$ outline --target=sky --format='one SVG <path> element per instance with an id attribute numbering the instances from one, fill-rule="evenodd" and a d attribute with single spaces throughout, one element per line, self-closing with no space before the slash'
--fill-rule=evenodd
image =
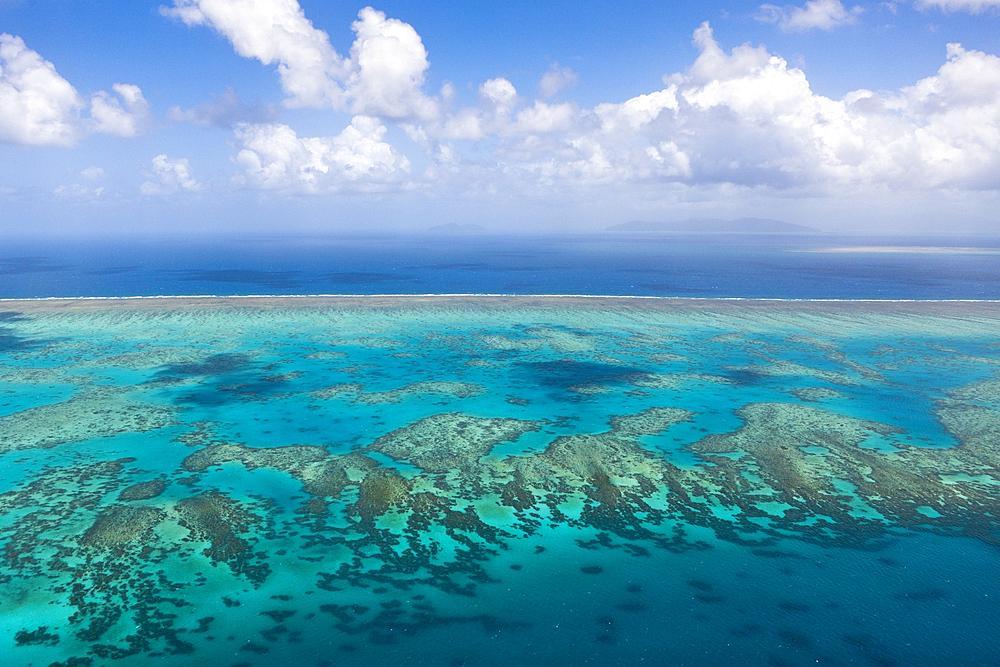
<path id="1" fill-rule="evenodd" d="M 923 0 L 855 3 L 825 0 L 778 4 L 751 2 L 462 1 L 356 3 L 322 0 L 0 0 L 0 236 L 105 234 L 340 233 L 419 230 L 445 223 L 476 224 L 495 232 L 597 231 L 619 222 L 751 217 L 774 218 L 831 231 L 914 233 L 1000 233 L 1000 0 Z"/>

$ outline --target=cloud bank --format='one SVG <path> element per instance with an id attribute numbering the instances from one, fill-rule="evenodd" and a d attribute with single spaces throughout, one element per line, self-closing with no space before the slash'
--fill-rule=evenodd
<path id="1" fill-rule="evenodd" d="M 732 186 L 753 189 L 827 191 L 843 187 L 874 186 L 899 190 L 946 188 L 981 190 L 1000 188 L 1000 58 L 951 43 L 939 72 L 890 94 L 858 89 L 837 100 L 813 93 L 805 73 L 763 47 L 746 44 L 724 51 L 706 22 L 694 32 L 694 43 L 701 53 L 686 72 L 664 76 L 665 88 L 618 103 L 605 103 L 586 110 L 571 102 L 558 104 L 522 98 L 509 80 L 493 78 L 479 86 L 479 104 L 420 123 L 403 124 L 408 136 L 425 149 L 429 163 L 423 173 L 402 180 L 410 165 L 400 151 L 384 142 L 385 128 L 373 117 L 359 116 L 339 137 L 300 139 L 289 126 L 247 124 L 236 132 L 244 147 L 236 161 L 245 168 L 245 186 L 315 193 L 366 182 L 383 187 L 419 184 L 483 192 L 505 186 L 514 191 L 552 194 L 628 184 L 655 189 L 665 184 L 679 187 Z M 491 159 L 464 157 L 486 150 Z"/>
<path id="2" fill-rule="evenodd" d="M 695 31 L 695 42 L 701 53 L 687 73 L 665 77 L 667 88 L 617 104 L 602 104 L 582 116 L 575 134 L 563 142 L 574 150 L 563 164 L 603 164 L 602 178 L 666 178 L 691 183 L 721 183 L 778 188 L 821 185 L 884 184 L 899 188 L 932 187 L 993 188 L 1000 184 L 1000 58 L 952 44 L 947 47 L 947 60 L 937 73 L 895 93 L 881 94 L 866 90 L 855 91 L 838 100 L 814 94 L 803 71 L 761 47 L 740 46 L 727 53 L 717 44 L 707 23 Z M 559 160 L 535 163 L 555 166 Z"/>
<path id="3" fill-rule="evenodd" d="M 664 75 L 662 87 L 624 100 L 583 107 L 561 95 L 579 79 L 573 70 L 555 63 L 540 77 L 536 94 L 519 92 L 509 79 L 498 76 L 471 87 L 468 103 L 460 106 L 450 85 L 433 97 L 424 90 L 430 65 L 421 37 L 411 25 L 366 6 L 351 25 L 355 38 L 347 56 L 336 53 L 326 32 L 313 26 L 296 0 L 177 0 L 161 12 L 189 26 L 205 26 L 228 40 L 237 54 L 276 68 L 285 106 L 343 111 L 353 117 L 348 126 L 300 135 L 291 119 L 280 123 L 278 107 L 245 105 L 232 87 L 197 109 L 170 108 L 168 120 L 221 127 L 232 133 L 232 187 L 291 196 L 348 193 L 424 192 L 433 197 L 495 198 L 576 201 L 603 193 L 626 200 L 662 201 L 676 193 L 766 193 L 770 196 L 824 197 L 877 188 L 898 192 L 1000 192 L 1000 58 L 949 43 L 937 72 L 895 91 L 855 90 L 838 99 L 814 93 L 805 72 L 764 47 L 748 43 L 726 50 L 717 42 L 707 21 L 692 33 L 698 55 L 686 70 Z M 42 57 L 14 35 L 0 35 L 0 142 L 69 147 L 91 132 L 129 138 L 145 133 L 152 123 L 149 105 L 138 86 L 118 83 L 85 98 Z M 827 30 L 854 22 L 860 10 L 847 8 L 838 0 L 811 0 L 803 5 L 763 5 L 759 17 L 785 30 Z M 210 190 L 194 177 L 190 161 L 163 153 L 148 163 L 141 194 L 160 196 Z M 999 4 L 1000 0 L 925 0 L 922 6 L 977 12 Z"/>

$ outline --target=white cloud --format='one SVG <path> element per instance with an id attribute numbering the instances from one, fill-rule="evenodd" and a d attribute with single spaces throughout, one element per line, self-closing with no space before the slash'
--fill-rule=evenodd
<path id="1" fill-rule="evenodd" d="M 560 91 L 576 84 L 579 76 L 568 67 L 561 67 L 557 63 L 553 63 L 550 70 L 543 75 L 539 83 L 539 93 L 544 100 L 554 96 Z"/>
<path id="2" fill-rule="evenodd" d="M 481 98 L 497 117 L 509 117 L 518 100 L 518 94 L 512 83 L 506 79 L 501 77 L 488 80 L 479 86 L 479 93 Z"/>
<path id="3" fill-rule="evenodd" d="M 90 166 L 80 171 L 80 175 L 89 180 L 98 180 L 103 178 L 107 175 L 103 168 L 95 166 Z"/>
<path id="4" fill-rule="evenodd" d="M 118 97 L 101 90 L 90 97 L 90 118 L 84 122 L 79 115 L 85 105 L 84 100 L 70 83 L 58 74 L 53 64 L 26 46 L 22 38 L 6 34 L 0 35 L 0 141 L 32 145 L 72 146 L 84 133 L 96 132 L 126 137 L 138 136 L 150 120 L 149 106 L 137 85 L 115 83 L 112 88 Z"/>
<path id="5" fill-rule="evenodd" d="M 428 66 L 427 54 L 420 37 L 410 25 L 368 7 L 362 9 L 352 27 L 357 36 L 351 48 L 349 58 L 343 58 L 331 45 L 327 33 L 314 27 L 296 0 L 174 0 L 174 7 L 160 7 L 161 14 L 179 19 L 188 26 L 205 25 L 226 37 L 240 56 L 259 59 L 265 65 L 277 64 L 286 106 L 343 109 L 349 109 L 356 113 L 399 119 L 410 118 L 428 120 L 439 114 L 439 101 L 424 94 L 421 89 Z"/>
<path id="6" fill-rule="evenodd" d="M 91 96 L 90 111 L 92 131 L 123 137 L 134 137 L 140 135 L 150 120 L 149 106 L 138 86 L 116 83 L 112 87 L 118 98 L 111 95 L 104 91 L 100 91 Z"/>
<path id="7" fill-rule="evenodd" d="M 426 51 L 418 34 L 410 25 L 396 19 L 387 19 L 383 12 L 367 7 L 358 12 L 360 20 L 353 23 L 351 29 L 358 35 L 351 48 L 350 66 L 353 70 L 346 84 L 353 112 L 394 118 L 434 118 L 438 113 L 438 102 L 426 96 L 421 90 L 429 64 Z"/>
<path id="8" fill-rule="evenodd" d="M 979 13 L 990 8 L 995 8 L 1000 7 L 1000 0 L 918 0 L 917 7 L 923 9 L 934 7 L 947 11 L 960 11 L 974 13 Z"/>
<path id="9" fill-rule="evenodd" d="M 485 81 L 478 88 L 480 107 L 464 107 L 446 118 L 443 123 L 432 123 L 426 128 L 421 128 L 425 138 L 477 141 L 489 136 L 509 134 L 513 113 L 521 101 L 513 84 L 505 78 L 499 77 Z"/>
<path id="10" fill-rule="evenodd" d="M 550 104 L 540 101 L 536 101 L 533 106 L 523 109 L 517 113 L 514 124 L 508 132 L 519 135 L 548 133 L 565 131 L 573 128 L 578 112 L 577 104 L 570 102 L 559 104 Z"/>
<path id="11" fill-rule="evenodd" d="M 376 118 L 358 115 L 339 135 L 331 137 L 300 137 L 286 124 L 244 124 L 236 127 L 236 137 L 244 144 L 235 161 L 244 168 L 243 183 L 255 188 L 282 191 L 288 193 L 312 193 L 341 190 L 377 191 L 402 180 L 410 169 L 409 161 L 384 140 L 386 129 Z"/>
<path id="12" fill-rule="evenodd" d="M 857 6 L 848 11 L 840 0 L 809 0 L 803 7 L 793 6 L 786 6 L 782 7 L 771 4 L 765 4 L 760 7 L 760 11 L 756 18 L 760 21 L 768 23 L 776 23 L 783 31 L 803 31 L 816 28 L 828 31 L 841 26 L 855 23 L 858 15 L 863 11 L 861 7 Z"/>
<path id="13" fill-rule="evenodd" d="M 28 49 L 21 38 L 4 33 L 0 35 L 0 141 L 23 144 L 67 146 L 73 144 L 79 135 L 77 124 L 79 111 L 83 106 L 83 100 L 71 84 L 58 74 L 53 64 L 45 60 L 35 51 Z"/>
<path id="14" fill-rule="evenodd" d="M 292 107 L 341 107 L 344 103 L 344 92 L 337 82 L 349 73 L 342 57 L 333 49 L 325 32 L 315 28 L 307 18 L 296 0 L 174 0 L 174 8 L 160 7 L 161 14 L 177 18 L 189 26 L 206 25 L 230 40 L 239 56 L 259 59 L 265 65 L 277 64 L 283 90 L 289 96 L 285 105 Z"/>
<path id="15" fill-rule="evenodd" d="M 763 48 L 741 45 L 727 53 L 718 45 L 706 23 L 693 36 L 701 52 L 687 72 L 664 77 L 666 88 L 619 103 L 601 104 L 591 110 L 539 102 L 518 111 L 516 90 L 505 80 L 495 79 L 482 86 L 483 109 L 459 111 L 443 128 L 453 138 L 494 139 L 491 149 L 495 168 L 465 159 L 460 169 L 433 169 L 434 178 L 481 179 L 481 184 L 506 183 L 511 189 L 551 196 L 563 190 L 584 193 L 599 185 L 649 184 L 652 192 L 670 182 L 686 187 L 732 187 L 819 191 L 834 189 L 886 187 L 896 190 L 1000 189 L 1000 57 L 949 45 L 946 62 L 937 73 L 895 93 L 879 94 L 861 89 L 836 100 L 813 92 L 804 72 Z M 415 127 L 410 129 L 435 156 L 441 151 L 434 132 Z M 463 137 L 454 127 L 472 127 Z M 462 187 L 471 192 L 480 187 L 466 183 Z"/>
<path id="16" fill-rule="evenodd" d="M 814 93 L 804 72 L 762 47 L 745 44 L 726 51 L 717 43 L 707 22 L 695 31 L 693 40 L 701 53 L 687 71 L 664 77 L 664 88 L 624 101 L 581 110 L 575 103 L 546 101 L 576 79 L 571 70 L 554 65 L 539 83 L 540 100 L 526 100 L 505 77 L 491 78 L 479 87 L 479 104 L 444 113 L 441 102 L 454 96 L 449 84 L 437 99 L 422 92 L 429 61 L 420 37 L 411 26 L 366 7 L 352 25 L 356 38 L 347 59 L 334 52 L 325 33 L 312 26 L 295 0 L 177 0 L 168 13 L 191 25 L 205 24 L 227 37 L 241 55 L 277 65 L 288 104 L 352 110 L 353 123 L 336 137 L 301 137 L 285 124 L 250 122 L 236 124 L 242 184 L 291 194 L 407 188 L 421 179 L 464 192 L 494 192 L 508 186 L 511 192 L 586 191 L 593 186 L 630 184 L 660 193 L 663 187 L 787 189 L 871 188 L 916 189 L 952 188 L 1000 190 L 1000 58 L 951 44 L 939 72 L 893 94 L 857 90 L 838 100 Z M 861 8 L 848 9 L 838 0 L 811 0 L 803 5 L 763 5 L 761 17 L 787 30 L 828 29 L 854 22 Z M 386 129 L 376 117 L 400 119 L 409 137 L 426 151 L 429 164 L 421 177 L 409 178 L 410 162 L 385 140 Z M 176 111 L 177 119 L 211 123 L 212 114 Z M 971 11 L 986 4 L 961 3 Z"/>
<path id="17" fill-rule="evenodd" d="M 53 194 L 62 197 L 69 197 L 78 199 L 91 200 L 99 198 L 104 193 L 105 187 L 87 188 L 77 183 L 70 185 L 61 185 L 54 189 Z"/>
<path id="18" fill-rule="evenodd" d="M 151 164 L 152 171 L 150 175 L 151 179 L 143 183 L 139 190 L 141 194 L 149 196 L 158 195 L 169 195 L 180 191 L 195 192 L 202 190 L 203 186 L 195 180 L 191 173 L 189 160 L 185 158 L 170 158 L 163 153 L 153 158 Z"/>
<path id="19" fill-rule="evenodd" d="M 676 86 L 671 86 L 666 89 L 632 98 L 621 104 L 606 103 L 595 106 L 594 113 L 599 117 L 603 132 L 607 134 L 614 134 L 620 131 L 633 132 L 648 124 L 658 117 L 665 110 L 675 112 L 680 108 L 676 94 Z"/>

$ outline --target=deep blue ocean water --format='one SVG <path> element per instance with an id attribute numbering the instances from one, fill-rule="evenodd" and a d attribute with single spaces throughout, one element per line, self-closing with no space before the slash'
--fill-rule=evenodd
<path id="1" fill-rule="evenodd" d="M 169 295 L 485 293 L 544 294 L 593 294 L 694 297 L 865 299 L 1000 299 L 1000 239 L 983 238 L 794 236 L 790 235 L 682 235 L 627 233 L 550 236 L 422 235 L 336 237 L 235 237 L 227 239 L 106 239 L 87 241 L 4 241 L 0 246 L 0 298 Z M 858 246 L 938 248 L 938 252 L 828 252 L 832 249 Z"/>
<path id="2" fill-rule="evenodd" d="M 1000 308 L 994 303 L 853 303 L 710 300 L 714 297 L 789 299 L 1000 299 L 1000 244 L 981 239 L 685 236 L 605 235 L 552 237 L 407 237 L 10 243 L 0 246 L 0 297 L 487 293 L 708 297 L 696 300 L 469 298 L 7 301 L 0 304 L 0 665 L 20 667 L 140 666 L 303 667 L 670 665 L 869 665 L 873 666 L 1000 665 Z M 881 245 L 905 252 L 827 252 L 837 248 Z"/>

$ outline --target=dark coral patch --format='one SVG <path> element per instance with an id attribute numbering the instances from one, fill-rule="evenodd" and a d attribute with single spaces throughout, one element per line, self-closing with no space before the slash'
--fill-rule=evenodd
<path id="1" fill-rule="evenodd" d="M 359 486 L 359 498 L 353 509 L 365 520 L 370 521 L 387 512 L 390 508 L 403 502 L 409 492 L 409 485 L 406 480 L 397 474 L 381 472 L 375 472 L 366 476 Z"/>
<path id="2" fill-rule="evenodd" d="M 223 353 L 210 356 L 201 361 L 170 364 L 163 369 L 159 375 L 164 376 L 174 376 L 185 377 L 200 376 L 213 377 L 244 370 L 248 370 L 251 366 L 252 359 L 249 355 L 236 353 Z"/>
<path id="3" fill-rule="evenodd" d="M 193 538 L 211 543 L 204 553 L 213 561 L 226 563 L 235 573 L 244 575 L 255 584 L 261 584 L 271 571 L 267 564 L 258 562 L 249 542 L 240 536 L 262 521 L 260 517 L 250 512 L 240 503 L 223 494 L 212 492 L 184 499 L 176 505 L 181 514 L 180 525 L 189 529 Z"/>
<path id="4" fill-rule="evenodd" d="M 48 645 L 52 646 L 59 643 L 59 636 L 48 632 L 48 626 L 42 626 L 33 631 L 21 630 L 15 634 L 15 642 L 17 646 L 42 645 Z"/>
<path id="5" fill-rule="evenodd" d="M 119 500 L 128 501 L 147 500 L 158 496 L 166 489 L 166 481 L 157 479 L 132 485 L 122 490 L 118 497 Z"/>
<path id="6" fill-rule="evenodd" d="M 533 378 L 539 385 L 566 390 L 579 386 L 610 385 L 620 385 L 646 373 L 640 369 L 628 366 L 588 361 L 576 361 L 569 358 L 555 361 L 537 362 L 525 364 Z"/>
<path id="7" fill-rule="evenodd" d="M 118 549 L 131 548 L 147 540 L 153 528 L 165 518 L 165 513 L 158 509 L 141 507 L 115 506 L 101 514 L 94 523 L 80 538 L 80 546 L 99 549 Z"/>

